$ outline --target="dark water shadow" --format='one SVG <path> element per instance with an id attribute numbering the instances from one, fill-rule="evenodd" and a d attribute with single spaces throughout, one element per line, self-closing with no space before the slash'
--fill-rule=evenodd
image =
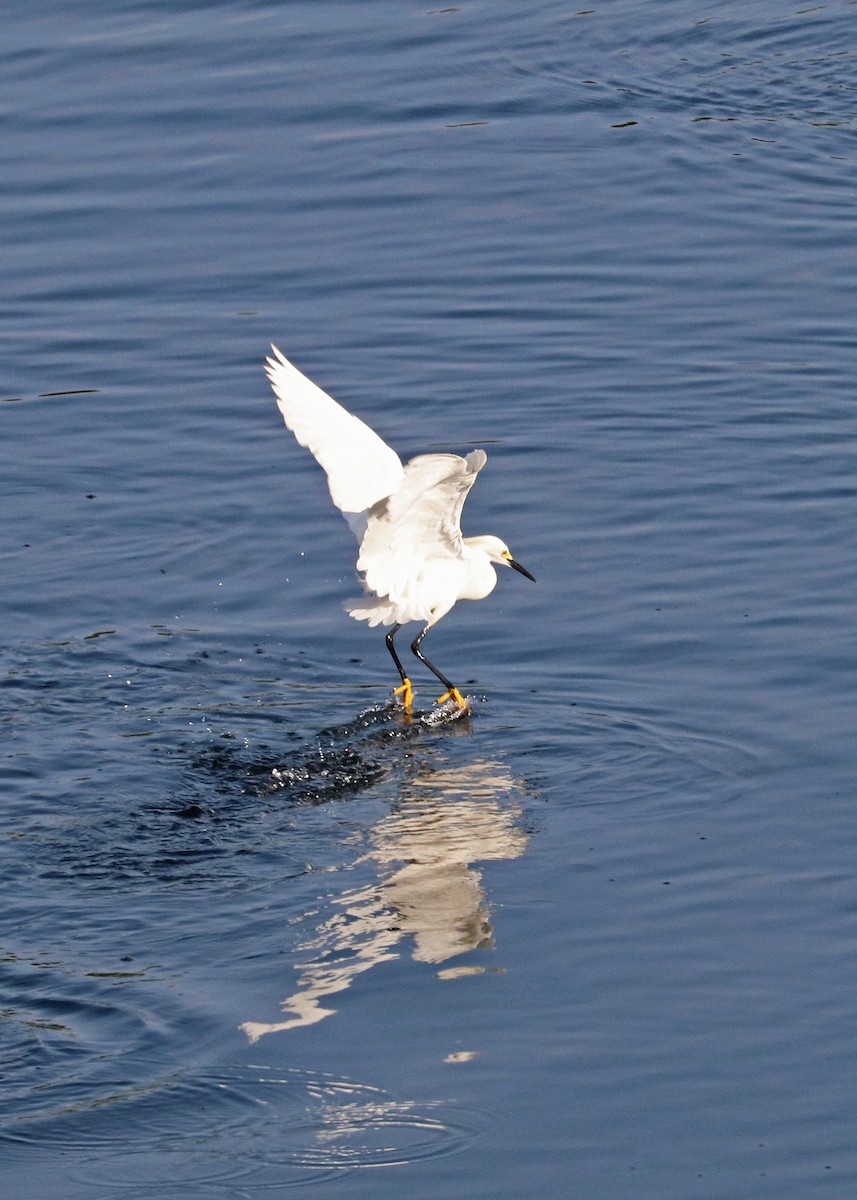
<path id="1" fill-rule="evenodd" d="M 241 794 L 259 798 L 278 797 L 284 804 L 317 805 L 355 795 L 389 777 L 401 765 L 402 757 L 427 740 L 470 734 L 472 719 L 441 712 L 417 712 L 407 717 L 398 706 L 386 704 L 369 707 L 347 722 L 322 728 L 314 737 L 304 738 L 299 746 L 285 753 L 260 743 L 251 749 L 228 737 L 195 755 L 192 769 L 198 782 L 200 771 L 209 775 L 220 793 L 236 787 Z M 179 810 L 178 815 L 184 818 L 200 817 L 206 810 L 195 802 Z"/>

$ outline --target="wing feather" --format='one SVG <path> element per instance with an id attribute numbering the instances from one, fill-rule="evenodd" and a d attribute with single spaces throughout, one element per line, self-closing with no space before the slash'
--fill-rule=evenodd
<path id="1" fill-rule="evenodd" d="M 301 445 L 308 448 L 325 471 L 332 500 L 342 512 L 359 537 L 365 527 L 365 512 L 398 488 L 403 478 L 404 469 L 398 455 L 370 427 L 346 410 L 290 363 L 276 347 L 272 346 L 273 356 L 268 356 L 265 368 L 286 425 Z"/>
<path id="2" fill-rule="evenodd" d="M 461 511 L 466 497 L 487 457 L 483 451 L 477 449 L 465 458 L 450 454 L 419 455 L 406 465 L 402 480 L 394 492 L 374 506 L 367 515 L 367 527 L 361 545 L 357 566 L 363 572 L 366 589 L 379 597 L 379 611 L 385 604 L 399 607 L 398 621 L 429 619 L 433 611 L 441 607 L 439 581 L 447 574 L 451 605 L 458 593 L 462 563 Z"/>

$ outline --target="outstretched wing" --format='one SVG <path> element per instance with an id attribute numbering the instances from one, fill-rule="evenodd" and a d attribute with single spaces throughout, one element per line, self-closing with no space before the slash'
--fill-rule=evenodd
<path id="1" fill-rule="evenodd" d="M 450 589 L 457 595 L 458 575 L 462 546 L 460 519 L 464 501 L 487 457 L 483 450 L 475 450 L 465 458 L 450 454 L 432 454 L 419 456 L 409 461 L 397 490 L 370 509 L 357 565 L 364 574 L 365 587 L 381 600 L 398 609 L 394 619 L 403 623 L 408 620 L 428 619 L 433 609 L 441 606 L 442 579 L 448 573 Z"/>
<path id="2" fill-rule="evenodd" d="M 268 356 L 265 368 L 286 425 L 292 431 L 300 445 L 309 449 L 326 473 L 331 497 L 359 538 L 365 529 L 365 512 L 399 487 L 404 475 L 404 469 L 398 455 L 366 424 L 351 414 L 289 362 L 276 347 L 272 346 L 273 356 Z"/>

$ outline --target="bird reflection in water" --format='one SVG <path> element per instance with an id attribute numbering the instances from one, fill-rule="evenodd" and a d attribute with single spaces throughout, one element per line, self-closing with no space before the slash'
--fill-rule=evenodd
<path id="1" fill-rule="evenodd" d="M 478 948 L 494 946 L 488 904 L 476 862 L 518 858 L 524 851 L 529 837 L 521 826 L 523 790 L 500 761 L 483 761 L 446 769 L 425 769 L 404 784 L 402 801 L 370 833 L 371 848 L 361 861 L 377 863 L 380 878 L 360 888 L 347 891 L 333 901 L 335 910 L 301 947 L 312 956 L 299 966 L 298 989 L 281 1003 L 283 1019 L 270 1023 L 247 1021 L 240 1026 L 253 1043 L 266 1034 L 317 1023 L 337 1011 L 322 1002 L 349 987 L 359 975 L 378 964 L 398 957 L 403 940 L 413 938 L 412 958 L 420 962 L 439 964 Z"/>

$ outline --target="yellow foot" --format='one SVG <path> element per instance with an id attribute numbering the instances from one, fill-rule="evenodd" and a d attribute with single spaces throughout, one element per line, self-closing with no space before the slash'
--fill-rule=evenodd
<path id="1" fill-rule="evenodd" d="M 393 695 L 402 697 L 402 704 L 406 712 L 411 712 L 413 701 L 413 690 L 412 685 L 409 679 L 405 679 L 402 685 L 394 690 Z"/>
<path id="2" fill-rule="evenodd" d="M 453 687 L 438 698 L 436 702 L 438 705 L 443 704 L 450 699 L 454 700 L 460 709 L 465 710 L 469 710 L 469 705 L 467 701 L 461 694 L 458 689 Z"/>

